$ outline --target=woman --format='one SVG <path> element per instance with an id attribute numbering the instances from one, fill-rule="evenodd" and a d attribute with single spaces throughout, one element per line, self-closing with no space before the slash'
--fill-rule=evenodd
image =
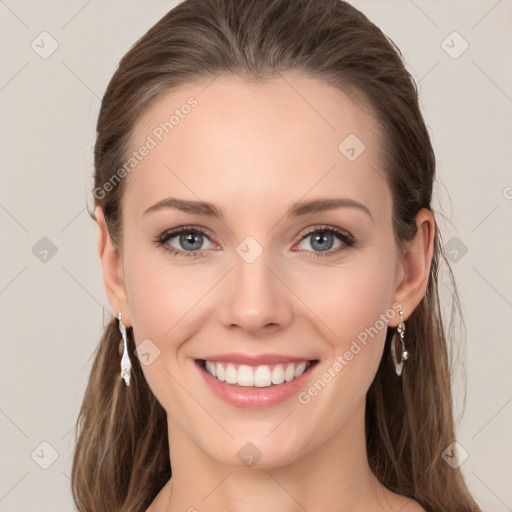
<path id="1" fill-rule="evenodd" d="M 94 220 L 98 223 L 98 247 L 107 297 L 115 314 L 100 343 L 77 424 L 78 435 L 72 473 L 73 492 L 79 511 L 251 511 L 256 510 L 479 511 L 456 464 L 447 464 L 441 455 L 454 440 L 448 356 L 437 293 L 439 264 L 444 258 L 431 201 L 436 162 L 412 78 L 404 67 L 398 49 L 359 11 L 340 0 L 186 0 L 168 13 L 137 42 L 123 58 L 106 91 L 99 116 L 95 158 Z"/>

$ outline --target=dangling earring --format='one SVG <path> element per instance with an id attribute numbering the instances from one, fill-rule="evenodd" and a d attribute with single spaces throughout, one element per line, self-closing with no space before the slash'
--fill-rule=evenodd
<path id="1" fill-rule="evenodd" d="M 119 311 L 118 317 L 119 325 L 119 329 L 121 333 L 123 340 L 124 345 L 124 349 L 121 361 L 121 377 L 124 379 L 126 386 L 130 386 L 130 380 L 131 364 L 130 359 L 128 353 L 127 344 L 127 340 L 126 327 L 121 322 L 122 315 Z"/>
<path id="2" fill-rule="evenodd" d="M 403 311 L 401 310 L 399 311 L 401 319 L 397 328 L 397 332 L 393 334 L 391 342 L 391 352 L 393 361 L 397 375 L 401 376 L 404 363 L 408 358 L 408 353 L 405 346 L 404 339 L 405 328 Z M 399 362 L 397 359 L 396 350 L 395 346 L 397 337 L 401 338 L 400 339 L 401 347 L 401 358 Z"/>

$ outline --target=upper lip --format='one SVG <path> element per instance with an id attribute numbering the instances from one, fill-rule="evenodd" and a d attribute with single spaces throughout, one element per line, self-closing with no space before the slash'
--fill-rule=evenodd
<path id="1" fill-rule="evenodd" d="M 215 362 L 228 362 L 245 365 L 254 366 L 275 364 L 282 363 L 292 363 L 296 362 L 298 363 L 313 360 L 306 357 L 297 357 L 280 354 L 269 354 L 251 355 L 235 353 L 228 353 L 224 354 L 219 354 L 207 356 L 200 359 Z"/>

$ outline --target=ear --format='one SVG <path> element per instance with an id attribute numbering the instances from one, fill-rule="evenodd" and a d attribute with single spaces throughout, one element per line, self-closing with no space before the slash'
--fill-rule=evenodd
<path id="1" fill-rule="evenodd" d="M 120 311 L 122 314 L 122 322 L 126 327 L 131 326 L 131 321 L 123 273 L 122 260 L 120 253 L 112 244 L 107 228 L 103 211 L 101 207 L 97 206 L 94 211 L 95 216 L 98 228 L 98 235 L 97 246 L 102 268 L 103 278 L 105 290 L 110 305 L 116 316 Z"/>
<path id="2" fill-rule="evenodd" d="M 405 249 L 402 257 L 403 279 L 396 289 L 393 297 L 394 301 L 401 304 L 404 314 L 404 319 L 408 318 L 421 301 L 425 294 L 428 282 L 433 254 L 434 241 L 436 226 L 434 216 L 430 210 L 423 208 L 418 213 L 416 217 L 416 223 L 417 231 L 415 237 L 410 241 L 405 243 Z M 388 322 L 390 326 L 395 327 L 399 324 L 399 318 L 396 314 L 392 321 Z"/>

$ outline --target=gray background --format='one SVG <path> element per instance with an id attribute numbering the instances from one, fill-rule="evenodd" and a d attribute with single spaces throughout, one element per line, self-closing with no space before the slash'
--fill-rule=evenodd
<path id="1" fill-rule="evenodd" d="M 0 162 L 0 220 L 2 239 L 0 254 L 1 367 L 0 422 L 0 512 L 75 510 L 69 489 L 73 440 L 72 430 L 90 371 L 91 357 L 110 313 L 104 290 L 96 247 L 96 226 L 87 214 L 87 204 L 92 205 L 92 171 L 95 124 L 103 92 L 120 58 L 136 40 L 177 2 L 167 1 L 45 1 L 0 0 L 0 107 L 1 111 Z M 512 443 L 510 433 L 512 421 L 512 342 L 512 273 L 510 264 L 512 221 L 512 76 L 512 1 L 359 0 L 352 3 L 370 17 L 402 50 L 406 64 L 418 83 L 424 115 L 432 135 L 438 160 L 437 204 L 449 221 L 443 223 L 443 235 L 459 286 L 467 327 L 467 398 L 465 412 L 458 425 L 457 440 L 469 456 L 461 465 L 471 490 L 485 511 L 512 511 Z M 462 411 L 463 373 L 459 370 L 454 377 L 457 419 Z M 51 44 L 59 46 L 50 56 Z"/>

